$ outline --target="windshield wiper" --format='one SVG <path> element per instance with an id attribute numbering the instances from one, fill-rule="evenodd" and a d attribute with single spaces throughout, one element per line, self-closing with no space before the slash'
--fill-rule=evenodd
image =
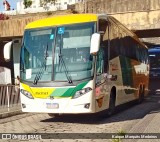
<path id="1" fill-rule="evenodd" d="M 63 42 L 63 38 L 62 33 L 60 39 L 61 39 L 60 43 L 59 56 L 59 68 L 62 62 L 62 66 L 64 67 L 64 71 L 68 81 L 68 83 L 72 84 L 73 82 L 71 76 L 70 76 L 67 68 L 64 60 L 62 54 Z"/>
<path id="2" fill-rule="evenodd" d="M 67 68 L 61 53 L 60 51 L 59 58 L 59 68 L 62 62 L 62 66 L 64 67 L 64 71 L 68 81 L 68 83 L 72 84 L 73 82 L 71 76 L 70 76 Z"/>
<path id="3" fill-rule="evenodd" d="M 41 78 L 44 72 L 45 70 L 46 72 L 46 65 L 48 54 L 48 44 L 47 44 L 44 55 L 44 60 L 45 60 L 42 65 L 39 71 L 36 75 L 34 79 L 33 84 L 36 85 Z"/>
<path id="4" fill-rule="evenodd" d="M 42 66 L 39 71 L 36 75 L 34 79 L 33 84 L 36 85 L 41 78 L 45 70 L 46 62 L 43 62 Z"/>

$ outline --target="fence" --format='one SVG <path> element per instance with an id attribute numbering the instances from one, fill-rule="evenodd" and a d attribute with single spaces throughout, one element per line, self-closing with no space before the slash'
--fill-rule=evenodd
<path id="1" fill-rule="evenodd" d="M 20 91 L 19 86 L 11 85 L 0 85 L 0 113 L 15 111 L 19 110 L 21 109 L 20 102 Z"/>

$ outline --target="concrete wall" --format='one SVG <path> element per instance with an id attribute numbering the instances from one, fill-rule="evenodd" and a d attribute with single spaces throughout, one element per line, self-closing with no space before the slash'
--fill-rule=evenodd
<path id="1" fill-rule="evenodd" d="M 160 29 L 160 10 L 154 10 L 156 11 L 145 12 L 141 11 L 143 12 L 132 12 L 126 13 L 112 14 L 112 16 L 114 16 L 117 20 L 121 21 L 125 26 L 126 24 L 126 27 L 132 30 L 136 30 L 151 29 Z"/>
<path id="2" fill-rule="evenodd" d="M 48 12 L 44 13 L 37 13 L 24 15 L 10 16 L 11 17 L 7 20 L 0 20 L 0 38 L 9 37 L 17 37 L 22 36 L 26 25 L 31 22 L 36 20 L 49 17 L 54 15 L 58 15 L 71 13 L 71 11 L 56 11 L 58 12 L 53 12 L 53 14 Z"/>
<path id="3" fill-rule="evenodd" d="M 75 7 L 78 12 L 82 13 L 86 11 L 88 13 L 103 13 L 101 12 L 110 13 L 119 13 L 128 12 L 147 11 L 160 9 L 160 0 L 86 0 L 86 2 L 82 3 L 77 3 Z"/>
<path id="4" fill-rule="evenodd" d="M 8 20 L 0 21 L 0 37 L 11 37 L 22 36 L 24 31 L 24 27 L 25 29 L 26 24 L 28 24 L 28 23 L 38 19 L 43 18 L 43 16 L 38 16 L 34 17 L 26 17 L 18 19 L 16 18 L 17 19 L 12 19 Z"/>
<path id="5" fill-rule="evenodd" d="M 75 5 L 75 10 L 80 13 L 105 13 L 113 16 L 118 20 L 120 21 L 130 29 L 135 30 L 147 29 L 151 29 L 160 28 L 160 0 L 94 0 L 90 0 L 85 3 L 79 3 Z"/>

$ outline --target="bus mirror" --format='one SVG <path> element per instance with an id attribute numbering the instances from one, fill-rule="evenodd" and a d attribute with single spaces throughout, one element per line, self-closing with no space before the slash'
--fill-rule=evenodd
<path id="1" fill-rule="evenodd" d="M 94 33 L 91 38 L 91 43 L 90 50 L 90 54 L 96 55 L 99 50 L 100 42 L 100 34 L 98 33 Z"/>
<path id="2" fill-rule="evenodd" d="M 4 45 L 3 54 L 4 54 L 4 58 L 6 61 L 10 61 L 11 55 L 11 51 L 12 41 L 9 42 Z"/>

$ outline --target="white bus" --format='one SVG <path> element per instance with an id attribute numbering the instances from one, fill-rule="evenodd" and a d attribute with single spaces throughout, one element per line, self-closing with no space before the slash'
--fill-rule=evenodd
<path id="1" fill-rule="evenodd" d="M 47 113 L 55 115 L 60 114 L 96 113 L 107 109 L 110 115 L 114 112 L 116 106 L 135 100 L 142 101 L 147 94 L 148 90 L 149 67 L 148 64 L 148 48 L 138 39 L 136 35 L 129 30 L 114 18 L 103 14 L 98 15 L 96 14 L 73 14 L 71 15 L 63 15 L 39 20 L 29 23 L 25 28 L 20 58 L 20 84 L 21 104 L 23 112 L 34 112 Z"/>

